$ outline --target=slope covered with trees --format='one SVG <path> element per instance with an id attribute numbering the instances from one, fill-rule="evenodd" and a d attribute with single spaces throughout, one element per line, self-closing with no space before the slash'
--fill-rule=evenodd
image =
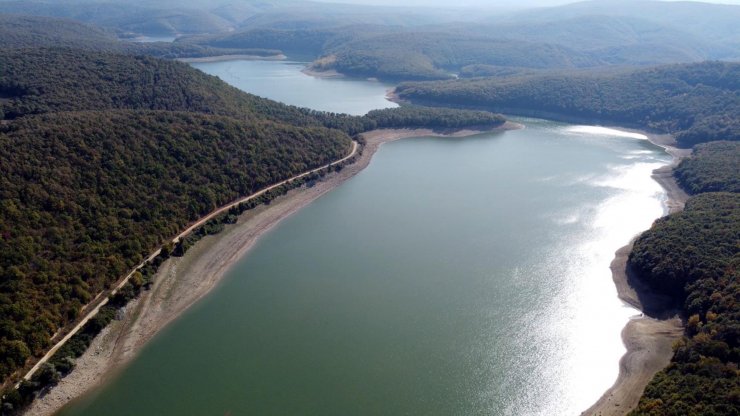
<path id="1" fill-rule="evenodd" d="M 395 91 L 401 99 L 423 104 L 484 108 L 493 111 L 541 115 L 558 118 L 581 119 L 640 127 L 673 134 L 681 146 L 690 147 L 697 143 L 716 140 L 740 141 L 740 73 L 740 63 L 706 62 L 697 64 L 686 64 L 627 71 L 547 75 L 534 75 L 522 77 L 490 78 L 436 82 L 402 84 Z"/>
<path id="2" fill-rule="evenodd" d="M 166 58 L 187 58 L 231 54 L 243 54 L 261 56 L 271 56 L 279 53 L 279 51 L 262 49 L 249 49 L 241 48 L 237 49 L 208 47 L 194 44 L 161 42 L 139 43 L 119 41 L 111 32 L 78 21 L 60 18 L 7 14 L 0 14 L 0 42 L 6 48 L 65 47 L 115 53 L 145 55 Z M 0 11 L 2 5 L 7 4 L 0 1 Z"/>
<path id="3" fill-rule="evenodd" d="M 692 194 L 708 192 L 740 192 L 740 142 L 733 142 L 722 141 L 703 144 L 696 146 L 691 157 L 683 160 L 675 170 L 674 174 L 682 187 Z"/>
<path id="4" fill-rule="evenodd" d="M 657 220 L 651 230 L 642 235 L 635 244 L 630 259 L 630 264 L 642 279 L 663 292 L 683 296 L 685 287 L 701 279 L 718 278 L 728 271 L 734 258 L 738 253 L 738 242 L 740 242 L 740 194 L 732 193 L 706 193 L 690 199 L 685 210 L 674 215 Z"/>
<path id="5" fill-rule="evenodd" d="M 431 14 L 421 14 L 415 19 L 399 18 L 400 10 L 395 13 L 377 8 L 337 14 L 330 10 L 298 12 L 277 8 L 245 20 L 241 30 L 181 41 L 216 47 L 278 48 L 287 53 L 314 57 L 314 69 L 336 70 L 349 75 L 397 80 L 440 80 L 476 74 L 468 68 L 473 65 L 523 69 L 566 69 L 617 66 L 642 66 L 721 59 L 732 60 L 740 57 L 740 40 L 732 23 L 740 17 L 740 8 L 699 3 L 676 5 L 655 1 L 608 2 L 588 1 L 576 4 L 523 13 L 498 13 L 482 10 L 467 14 L 446 11 L 447 19 Z M 383 13 L 388 16 L 380 21 L 375 17 Z M 427 20 L 428 24 L 418 25 L 413 22 Z M 701 15 L 703 19 L 689 19 L 693 15 Z M 646 14 L 641 7 L 653 11 Z"/>
<path id="6" fill-rule="evenodd" d="M 370 111 L 365 117 L 373 121 L 376 128 L 420 128 L 445 129 L 484 128 L 493 128 L 504 124 L 506 119 L 501 115 L 483 111 L 464 110 L 444 108 L 438 108 L 407 106 L 396 108 Z"/>
<path id="7" fill-rule="evenodd" d="M 0 54 L 0 114 L 4 120 L 0 127 L 0 331 L 0 375 L 4 380 L 30 357 L 42 353 L 55 332 L 76 317 L 81 307 L 183 226 L 217 206 L 308 169 L 337 159 L 349 152 L 351 140 L 346 133 L 323 125 L 344 126 L 342 119 L 361 127 L 362 119 L 299 109 L 243 93 L 182 63 L 154 58 L 60 48 L 34 48 L 30 49 L 3 49 Z"/>
<path id="8" fill-rule="evenodd" d="M 0 76 L 0 117 L 9 120 L 27 115 L 63 111 L 78 111 L 112 109 L 185 111 L 228 116 L 247 121 L 266 120 L 294 125 L 335 128 L 351 135 L 379 127 L 464 127 L 496 124 L 502 117 L 487 112 L 416 107 L 404 107 L 372 113 L 364 117 L 322 112 L 286 105 L 245 93 L 212 76 L 203 73 L 183 63 L 147 57 L 53 48 L 7 50 L 0 53 L 0 64 L 5 70 Z"/>
<path id="9" fill-rule="evenodd" d="M 479 64 L 525 68 L 574 68 L 598 65 L 599 61 L 588 56 L 559 45 L 545 44 L 483 36 L 459 35 L 447 33 L 418 33 L 385 34 L 343 43 L 328 50 L 326 54 L 332 58 L 318 61 L 314 64 L 316 69 L 333 69 L 346 74 L 361 76 L 373 76 L 386 79 L 406 80 L 443 79 L 453 78 L 453 73 L 468 65 Z"/>
<path id="10" fill-rule="evenodd" d="M 5 127 L 0 135 L 0 202 L 0 318 L 0 356 L 7 361 L 0 364 L 0 375 L 4 378 L 31 355 L 41 353 L 56 330 L 77 316 L 80 308 L 159 245 L 174 235 L 187 224 L 225 203 L 306 170 L 335 160 L 347 154 L 351 142 L 344 133 L 319 127 L 301 128 L 267 122 L 245 122 L 226 117 L 174 112 L 140 111 L 107 111 L 103 112 L 63 113 L 23 118 Z"/>
<path id="11" fill-rule="evenodd" d="M 647 387 L 637 407 L 630 415 L 732 415 L 740 413 L 740 376 L 737 365 L 740 359 L 740 249 L 740 193 L 705 193 L 690 199 L 684 211 L 657 221 L 654 226 L 637 240 L 629 259 L 630 264 L 641 277 L 660 291 L 671 294 L 682 303 L 686 321 L 686 335 L 675 346 L 674 356 L 668 367 L 657 374 Z"/>
<path id="12" fill-rule="evenodd" d="M 691 158 L 684 160 L 674 172 L 680 184 L 689 192 L 697 195 L 688 201 L 683 211 L 656 221 L 652 228 L 637 239 L 629 259 L 629 264 L 639 277 L 658 291 L 672 296 L 682 309 L 686 329 L 685 336 L 674 345 L 674 355 L 668 367 L 656 375 L 646 388 L 637 408 L 632 412 L 631 416 L 694 415 L 740 415 L 740 373 L 737 368 L 740 357 L 740 217 L 740 195 L 738 185 L 740 178 L 740 147 L 737 142 L 711 142 L 696 147 Z"/>
<path id="13" fill-rule="evenodd" d="M 129 32 L 166 35 L 186 33 L 219 32 L 228 30 L 234 25 L 223 16 L 204 10 L 199 10 L 182 5 L 173 6 L 166 8 L 158 2 L 136 2 L 117 3 L 102 1 L 98 2 L 70 1 L 4 1 L 0 2 L 0 12 L 12 14 L 24 14 L 48 17 L 72 19 L 108 28 L 112 31 L 123 33 Z"/>
<path id="14" fill-rule="evenodd" d="M 0 113 L 7 120 L 26 115 L 51 112 L 114 109 L 141 109 L 197 112 L 229 116 L 245 120 L 269 120 L 304 126 L 324 126 L 338 128 L 351 133 L 365 130 L 359 117 L 318 112 L 286 105 L 245 93 L 184 63 L 147 57 L 58 48 L 6 49 L 0 53 L 0 66 L 4 69 L 0 76 Z"/>

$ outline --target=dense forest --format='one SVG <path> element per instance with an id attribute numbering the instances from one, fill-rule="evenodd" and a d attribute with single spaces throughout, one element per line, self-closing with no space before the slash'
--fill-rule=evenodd
<path id="1" fill-rule="evenodd" d="M 153 42 L 147 43 L 125 42 L 119 41 L 114 34 L 97 27 L 66 19 L 20 15 L 0 14 L 0 41 L 5 48 L 54 47 L 65 47 L 106 52 L 154 56 L 164 58 L 186 58 L 233 54 L 239 54 L 261 56 L 273 56 L 281 51 L 258 48 L 220 48 L 204 46 L 188 43 Z M 0 2 L 0 9 L 8 3 Z"/>
<path id="2" fill-rule="evenodd" d="M 303 126 L 323 126 L 340 129 L 351 134 L 367 130 L 362 118 L 338 114 L 329 114 L 286 105 L 245 93 L 225 83 L 216 77 L 205 74 L 183 63 L 143 56 L 136 56 L 61 48 L 26 48 L 0 50 L 0 67 L 4 68 L 0 76 L 0 117 L 12 119 L 25 115 L 51 112 L 114 109 L 141 109 L 197 112 L 229 116 L 245 120 L 269 120 Z"/>
<path id="3" fill-rule="evenodd" d="M 359 76 L 370 76 L 395 80 L 436 80 L 453 78 L 455 72 L 468 65 L 478 64 L 530 68 L 573 68 L 598 65 L 599 61 L 562 46 L 532 43 L 524 41 L 504 40 L 488 37 L 439 33 L 403 33 L 399 34 L 386 34 L 344 43 L 329 50 L 328 58 L 314 62 L 314 68 L 321 70 L 333 69 L 343 73 Z"/>
<path id="4" fill-rule="evenodd" d="M 661 291 L 679 296 L 683 295 L 686 286 L 706 278 L 718 278 L 728 271 L 734 256 L 738 254 L 738 244 L 740 237 L 740 194 L 730 193 L 706 193 L 690 199 L 685 210 L 679 213 L 657 220 L 650 231 L 641 236 L 636 243 L 630 257 L 630 264 L 634 270 L 642 279 Z"/>
<path id="5" fill-rule="evenodd" d="M 697 143 L 718 140 L 740 141 L 740 86 L 740 63 L 706 62 L 705 63 L 673 65 L 639 70 L 568 74 L 503 77 L 448 81 L 402 84 L 396 91 L 400 98 L 422 104 L 441 104 L 490 109 L 494 111 L 541 115 L 558 118 L 579 119 L 640 127 L 673 134 L 681 146 L 690 147 Z"/>
<path id="6" fill-rule="evenodd" d="M 42 352 L 57 329 L 77 316 L 81 307 L 187 224 L 219 206 L 278 181 L 345 156 L 350 148 L 350 139 L 341 132 L 318 127 L 302 128 L 266 122 L 247 123 L 226 117 L 173 112 L 141 111 L 107 111 L 100 112 L 62 113 L 23 118 L 5 127 L 0 135 L 0 182 L 0 277 L 0 356 L 6 361 L 0 364 L 0 375 L 4 378 L 31 356 Z"/>
<path id="7" fill-rule="evenodd" d="M 162 1 L 155 2 L 129 1 L 122 3 L 103 1 L 99 2 L 81 1 L 37 1 L 31 0 L 19 1 L 5 0 L 0 3 L 0 13 L 33 15 L 71 19 L 107 28 L 112 32 L 123 34 L 129 33 L 159 35 L 168 35 L 228 31 L 238 21 L 260 10 L 260 6 L 245 9 L 236 5 L 230 6 L 224 5 L 209 11 L 187 6 L 184 2 L 166 4 Z"/>
<path id="8" fill-rule="evenodd" d="M 502 115 L 481 111 L 409 106 L 403 106 L 398 108 L 370 111 L 365 117 L 373 121 L 376 128 L 422 128 L 443 129 L 484 128 L 490 128 L 497 127 L 505 123 L 506 119 Z"/>
<path id="9" fill-rule="evenodd" d="M 694 148 L 692 157 L 683 160 L 675 170 L 674 174 L 682 187 L 692 194 L 708 192 L 740 192 L 740 142 L 719 141 L 699 145 Z"/>
<path id="10" fill-rule="evenodd" d="M 248 121 L 267 120 L 307 127 L 327 127 L 341 130 L 351 135 L 381 127 L 424 127 L 459 128 L 500 124 L 501 116 L 487 112 L 417 107 L 403 107 L 371 113 L 363 117 L 321 112 L 282 104 L 245 93 L 212 76 L 203 73 L 183 63 L 142 56 L 135 56 L 60 48 L 25 48 L 0 51 L 0 64 L 5 70 L 0 75 L 0 118 L 11 120 L 26 115 L 53 112 L 116 109 L 184 111 L 228 116 Z"/>
<path id="11" fill-rule="evenodd" d="M 740 248 L 740 196 L 738 184 L 740 148 L 737 142 L 713 142 L 697 146 L 691 157 L 683 161 L 674 172 L 680 184 L 690 193 L 698 195 L 690 199 L 683 211 L 658 220 L 651 229 L 637 239 L 628 263 L 640 278 L 662 293 L 670 294 L 682 308 L 686 326 L 685 337 L 676 344 L 673 358 L 669 366 L 657 374 L 647 387 L 633 415 L 740 415 L 740 377 L 737 367 L 740 356 Z"/>
<path id="12" fill-rule="evenodd" d="M 668 367 L 657 374 L 646 388 L 637 408 L 630 415 L 663 415 L 712 416 L 740 414 L 740 377 L 737 366 L 740 356 L 740 250 L 740 193 L 704 193 L 689 200 L 684 211 L 656 221 L 655 225 L 638 239 L 628 261 L 639 276 L 658 290 L 671 294 L 682 303 L 686 321 L 686 335 L 675 346 L 674 356 Z"/>

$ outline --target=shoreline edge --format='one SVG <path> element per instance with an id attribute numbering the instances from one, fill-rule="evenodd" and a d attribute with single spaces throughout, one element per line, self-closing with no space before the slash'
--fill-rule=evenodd
<path id="1" fill-rule="evenodd" d="M 241 215 L 236 225 L 230 226 L 220 234 L 205 237 L 191 248 L 180 258 L 171 258 L 164 262 L 155 276 L 153 287 L 130 302 L 123 310 L 123 318 L 112 322 L 95 338 L 85 353 L 77 360 L 75 368 L 55 386 L 44 392 L 24 411 L 23 415 L 50 416 L 55 414 L 71 402 L 80 399 L 111 381 L 141 350 L 161 330 L 177 319 L 184 312 L 214 289 L 235 263 L 247 254 L 260 237 L 282 221 L 362 171 L 368 166 L 373 156 L 383 144 L 401 139 L 420 137 L 443 137 L 460 138 L 474 135 L 524 128 L 517 123 L 507 122 L 503 125 L 490 130 L 462 130 L 442 133 L 429 129 L 383 129 L 370 131 L 362 134 L 366 144 L 355 162 L 330 175 L 310 188 L 302 187 L 291 190 L 286 195 L 276 198 L 269 206 L 262 205 Z"/>

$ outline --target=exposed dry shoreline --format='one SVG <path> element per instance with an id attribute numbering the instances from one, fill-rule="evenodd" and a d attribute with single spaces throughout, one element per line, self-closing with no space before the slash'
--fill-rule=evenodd
<path id="1" fill-rule="evenodd" d="M 345 75 L 335 70 L 315 70 L 309 65 L 300 71 L 304 74 L 310 76 L 317 78 L 345 78 Z"/>
<path id="2" fill-rule="evenodd" d="M 454 132 L 440 132 L 427 129 L 383 129 L 363 134 L 367 143 L 362 154 L 355 163 L 317 183 L 314 187 L 294 189 L 268 206 L 261 206 L 242 215 L 235 226 L 230 226 L 219 235 L 207 237 L 200 241 L 181 258 L 171 258 L 162 265 L 151 290 L 144 293 L 125 308 L 124 318 L 109 325 L 93 342 L 85 354 L 78 359 L 76 368 L 55 387 L 34 402 L 25 414 L 30 415 L 52 415 L 69 402 L 108 380 L 136 356 L 143 346 L 161 330 L 214 288 L 234 263 L 250 250 L 259 237 L 286 218 L 355 175 L 368 166 L 374 153 L 385 143 L 405 138 L 424 136 L 464 137 L 484 132 L 477 130 L 466 130 Z M 661 298 L 653 295 L 628 275 L 626 268 L 627 257 L 632 247 L 632 242 L 618 251 L 611 267 L 620 298 L 646 312 L 645 316 L 632 319 L 624 329 L 622 335 L 627 351 L 620 361 L 620 372 L 617 382 L 584 415 L 623 415 L 635 407 L 645 387 L 655 373 L 667 365 L 672 355 L 672 342 L 684 333 L 680 320 L 671 312 L 665 313 Z M 671 213 L 680 210 L 688 197 L 676 184 L 671 173 L 673 167 L 687 152 L 672 147 L 670 137 L 649 135 L 651 142 L 663 147 L 674 156 L 674 164 L 655 170 L 653 176 L 667 191 L 667 205 Z M 509 122 L 494 130 L 509 130 L 523 127 L 515 123 Z"/>
<path id="3" fill-rule="evenodd" d="M 673 353 L 672 346 L 674 341 L 683 335 L 683 327 L 677 311 L 672 309 L 669 299 L 654 293 L 634 276 L 629 269 L 627 263 L 634 241 L 617 251 L 610 266 L 619 297 L 623 301 L 643 311 L 643 315 L 631 319 L 622 331 L 622 337 L 627 351 L 620 361 L 620 371 L 617 381 L 595 404 L 583 413 L 583 415 L 605 416 L 622 416 L 636 407 L 645 388 L 656 373 L 668 365 Z M 654 171 L 651 177 L 665 189 L 667 198 L 665 204 L 670 214 L 682 210 L 689 196 L 678 186 L 673 175 L 673 169 L 682 159 L 690 154 L 690 150 L 676 148 L 674 139 L 668 135 L 653 135 L 637 130 L 619 129 L 645 134 L 652 143 L 664 148 L 673 158 L 673 162 Z"/>
<path id="4" fill-rule="evenodd" d="M 221 55 L 192 58 L 177 58 L 176 60 L 187 63 L 196 63 L 219 62 L 237 60 L 251 60 L 274 61 L 284 60 L 288 57 L 283 54 L 272 55 L 268 56 L 254 55 L 237 54 L 235 55 Z"/>
<path id="5" fill-rule="evenodd" d="M 220 234 L 203 238 L 181 258 L 170 258 L 163 264 L 155 277 L 153 287 L 126 306 L 123 319 L 115 321 L 105 328 L 78 360 L 75 369 L 57 385 L 34 401 L 24 414 L 45 416 L 52 415 L 72 400 L 111 379 L 113 375 L 134 358 L 145 344 L 183 312 L 213 289 L 231 267 L 252 248 L 259 237 L 283 220 L 355 175 L 368 166 L 372 157 L 382 144 L 405 138 L 425 136 L 462 137 L 486 132 L 478 130 L 465 130 L 453 132 L 437 132 L 425 129 L 385 129 L 372 131 L 364 134 L 366 142 L 363 152 L 356 162 L 335 173 L 331 174 L 310 188 L 304 187 L 292 190 L 285 195 L 276 199 L 268 206 L 262 206 L 244 213 L 236 225 L 229 226 Z M 517 123 L 508 123 L 490 131 L 500 131 L 521 128 Z"/>

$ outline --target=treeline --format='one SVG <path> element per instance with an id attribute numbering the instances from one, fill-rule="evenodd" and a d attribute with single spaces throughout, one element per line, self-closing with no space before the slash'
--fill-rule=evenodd
<path id="1" fill-rule="evenodd" d="M 182 41 L 212 47 L 237 47 L 281 49 L 287 53 L 313 56 L 315 69 L 335 70 L 348 75 L 396 80 L 443 80 L 458 77 L 489 76 L 499 72 L 497 68 L 510 68 L 523 72 L 534 69 L 562 69 L 643 66 L 714 59 L 732 59 L 738 56 L 738 46 L 729 40 L 735 35 L 730 28 L 737 11 L 712 5 L 692 5 L 693 11 L 704 19 L 686 19 L 686 6 L 664 5 L 654 2 L 637 2 L 633 4 L 608 5 L 584 3 L 572 8 L 564 6 L 539 13 L 531 10 L 526 13 L 510 14 L 503 18 L 478 19 L 474 22 L 418 25 L 401 18 L 398 24 L 371 24 L 372 17 L 366 17 L 368 24 L 358 24 L 349 16 L 344 24 L 339 21 L 330 24 L 326 18 L 313 20 L 310 12 L 301 14 L 283 11 L 255 17 L 240 31 L 186 39 Z M 642 11 L 643 7 L 656 12 L 647 14 Z M 399 16 L 388 16 L 385 20 L 389 22 Z"/>
<path id="2" fill-rule="evenodd" d="M 328 42 L 344 30 L 340 29 L 328 30 L 314 29 L 292 30 L 268 29 L 254 29 L 226 35 L 209 35 L 186 37 L 174 42 L 178 44 L 189 45 L 193 44 L 210 47 L 234 49 L 245 48 L 263 48 L 279 50 L 287 54 L 297 54 L 301 56 L 318 56 L 323 52 Z"/>
<path id="3" fill-rule="evenodd" d="M 40 394 L 57 384 L 75 368 L 76 360 L 85 353 L 97 335 L 119 315 L 120 310 L 154 284 L 155 277 L 160 265 L 170 257 L 181 257 L 198 241 L 206 236 L 217 234 L 224 230 L 227 224 L 235 224 L 241 214 L 264 204 L 269 205 L 274 199 L 286 194 L 290 190 L 304 185 L 311 186 L 330 172 L 341 170 L 345 164 L 354 163 L 354 157 L 344 162 L 327 167 L 267 191 L 259 196 L 233 206 L 229 210 L 214 217 L 179 240 L 177 244 L 168 243 L 164 245 L 158 255 L 134 271 L 128 282 L 115 293 L 108 296 L 108 303 L 104 306 L 45 363 L 34 374 L 29 380 L 22 380 L 17 389 L 10 386 L 0 393 L 0 414 L 7 416 L 19 414 Z M 9 350 L 7 354 L 17 354 L 16 350 Z"/>
<path id="4" fill-rule="evenodd" d="M 692 157 L 683 160 L 675 170 L 674 174 L 682 187 L 692 194 L 708 192 L 740 192 L 740 142 L 728 142 L 712 142 L 696 146 L 693 151 Z"/>
<path id="5" fill-rule="evenodd" d="M 465 66 L 477 64 L 530 68 L 571 68 L 597 66 L 600 62 L 584 53 L 574 51 L 566 47 L 469 34 L 462 35 L 447 33 L 418 33 L 385 34 L 344 43 L 329 50 L 329 53 L 336 57 L 329 69 L 335 69 L 340 72 L 353 75 L 368 76 L 397 80 L 437 80 L 450 79 Z"/>
<path id="6" fill-rule="evenodd" d="M 23 118 L 5 126 L 0 136 L 0 296 L 0 375 L 3 379 L 24 364 L 25 360 L 44 351 L 56 330 L 77 317 L 81 307 L 123 275 L 145 255 L 176 234 L 188 224 L 227 202 L 294 175 L 340 158 L 349 152 L 350 140 L 344 133 L 319 127 L 301 128 L 264 121 L 247 123 L 226 117 L 183 113 L 148 111 L 106 111 L 102 112 L 62 113 Z"/>
<path id="7" fill-rule="evenodd" d="M 470 127 L 491 128 L 503 125 L 506 119 L 501 115 L 483 111 L 464 110 L 410 106 L 403 106 L 398 108 L 369 111 L 366 117 L 374 121 L 376 128 L 420 128 L 461 129 Z"/>
<path id="8" fill-rule="evenodd" d="M 689 192 L 699 194 L 690 199 L 683 211 L 658 220 L 651 229 L 638 238 L 629 259 L 629 264 L 640 278 L 662 293 L 669 294 L 682 306 L 686 329 L 685 336 L 674 345 L 674 357 L 668 367 L 657 374 L 646 388 L 638 406 L 630 415 L 670 415 L 707 416 L 740 414 L 740 374 L 737 369 L 740 358 L 740 228 L 740 195 L 738 187 L 738 143 L 718 142 L 697 146 L 691 159 L 684 160 L 675 172 L 679 181 Z"/>
<path id="9" fill-rule="evenodd" d="M 679 298 L 685 295 L 685 288 L 704 278 L 718 279 L 730 270 L 734 256 L 738 254 L 738 244 L 740 240 L 740 194 L 730 193 L 706 193 L 690 199 L 682 212 L 657 220 L 650 231 L 643 234 L 635 243 L 630 259 L 630 264 L 634 271 L 645 281 L 662 292 L 672 294 Z"/>
<path id="10" fill-rule="evenodd" d="M 0 3 L 0 13 L 19 14 L 71 19 L 107 28 L 112 32 L 124 34 L 129 33 L 140 33 L 164 35 L 171 35 L 193 33 L 212 33 L 228 31 L 236 23 L 232 18 L 239 15 L 238 7 L 232 8 L 224 7 L 220 14 L 207 10 L 199 10 L 181 2 L 170 2 L 166 4 L 162 2 L 129 1 L 122 3 L 103 1 L 67 1 L 55 2 L 27 0 L 5 0 Z"/>
<path id="11" fill-rule="evenodd" d="M 0 65 L 4 70 L 0 77 L 0 118 L 10 120 L 27 115 L 64 111 L 78 111 L 114 109 L 183 111 L 230 116 L 247 121 L 266 120 L 294 125 L 332 128 L 353 135 L 380 127 L 431 127 L 460 128 L 498 123 L 502 117 L 487 112 L 416 107 L 404 107 L 376 112 L 363 117 L 317 111 L 286 105 L 245 93 L 212 76 L 203 73 L 183 63 L 142 56 L 134 56 L 59 48 L 8 49 L 0 52 Z"/>
<path id="12" fill-rule="evenodd" d="M 719 140 L 740 141 L 740 88 L 740 64 L 721 62 L 703 62 L 705 63 L 675 65 L 646 69 L 605 73 L 604 72 L 496 78 L 401 84 L 396 91 L 400 98 L 422 104 L 484 108 L 492 111 L 529 114 L 621 124 L 651 129 L 673 134 L 681 146 L 690 147 L 697 143 Z"/>
<path id="13" fill-rule="evenodd" d="M 312 63 L 316 70 L 335 70 L 348 75 L 397 80 L 437 80 L 450 79 L 464 67 L 476 64 L 529 68 L 573 68 L 599 65 L 600 61 L 585 53 L 573 51 L 567 47 L 477 35 L 440 32 L 419 32 L 389 28 L 361 26 L 357 28 L 343 27 L 332 29 L 271 30 L 267 29 L 250 30 L 239 33 L 187 39 L 176 43 L 193 43 L 209 47 L 226 48 L 261 48 L 280 49 L 287 53 L 307 54 L 322 58 Z"/>
<path id="14" fill-rule="evenodd" d="M 25 115 L 64 111 L 78 111 L 116 109 L 184 111 L 228 116 L 247 121 L 268 120 L 300 126 L 324 126 L 338 129 L 353 134 L 367 130 L 363 118 L 340 114 L 327 113 L 290 106 L 243 92 L 214 77 L 197 70 L 184 63 L 148 57 L 61 48 L 29 48 L 25 49 L 9 49 L 0 51 L 0 67 L 4 68 L 0 75 L 0 119 L 14 119 Z"/>
<path id="15" fill-rule="evenodd" d="M 48 17 L 0 14 L 0 43 L 6 48 L 64 47 L 94 51 L 152 56 L 164 58 L 187 58 L 234 54 L 240 54 L 262 56 L 272 56 L 280 53 L 279 50 L 260 48 L 222 48 L 199 45 L 191 43 L 172 43 L 162 42 L 140 43 L 119 41 L 112 32 L 73 20 Z M 0 10 L 10 5 L 10 2 L 0 2 Z"/>

